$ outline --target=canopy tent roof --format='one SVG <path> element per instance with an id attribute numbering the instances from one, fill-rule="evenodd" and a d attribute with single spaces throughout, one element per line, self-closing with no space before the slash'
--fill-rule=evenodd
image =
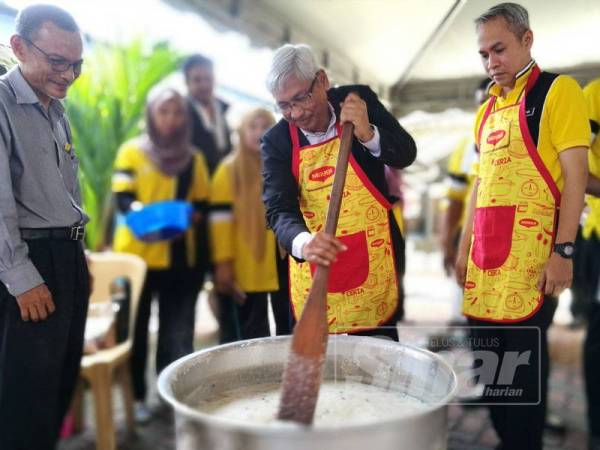
<path id="1" fill-rule="evenodd" d="M 600 54 L 597 43 L 600 42 L 600 2 L 593 0 L 571 0 L 567 2 L 542 0 L 524 0 L 519 2 L 529 10 L 530 24 L 534 34 L 533 55 L 542 67 L 550 69 L 569 68 L 583 64 L 600 62 Z M 432 48 L 424 54 L 412 73 L 412 77 L 418 79 L 435 79 L 458 78 L 483 75 L 483 70 L 480 63 L 473 21 L 480 14 L 499 1 L 478 0 L 467 2 L 456 18 Z"/>
<path id="2" fill-rule="evenodd" d="M 484 75 L 478 56 L 473 19 L 499 0 L 292 0 L 165 0 L 169 3 L 187 8 L 216 19 L 222 25 L 247 33 L 254 42 L 275 47 L 286 41 L 309 43 L 319 52 L 339 82 L 360 81 L 381 87 L 392 86 L 400 80 L 442 80 L 474 77 Z M 567 3 L 547 0 L 520 0 L 529 11 L 535 38 L 533 54 L 543 67 L 555 69 L 600 62 L 600 54 L 597 44 L 600 40 L 600 2 L 596 0 L 571 0 Z"/>

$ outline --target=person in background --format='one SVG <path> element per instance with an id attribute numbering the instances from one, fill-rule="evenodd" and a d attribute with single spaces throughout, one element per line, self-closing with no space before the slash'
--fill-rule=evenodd
<path id="1" fill-rule="evenodd" d="M 275 52 L 266 84 L 284 117 L 263 136 L 262 149 L 264 188 L 263 196 L 268 222 L 284 248 L 290 255 L 290 290 L 294 316 L 298 320 L 303 309 L 315 265 L 331 266 L 327 299 L 329 332 L 378 335 L 397 340 L 398 300 L 398 273 L 396 265 L 404 241 L 399 227 L 401 211 L 392 205 L 384 173 L 385 167 L 402 168 L 411 164 L 416 156 L 416 147 L 412 138 L 385 108 L 371 89 L 363 85 L 331 87 L 325 70 L 317 66 L 313 52 L 308 46 L 286 44 Z M 340 143 L 341 127 L 344 122 L 354 123 L 354 129 L 348 170 L 336 237 L 328 235 L 323 230 Z"/>
<path id="2" fill-rule="evenodd" d="M 442 250 L 444 268 L 448 276 L 453 275 L 457 251 L 468 200 L 469 199 L 474 178 L 472 167 L 477 160 L 476 147 L 474 140 L 470 137 L 461 140 L 450 156 L 447 166 L 447 181 L 448 187 L 446 196 L 447 205 L 441 220 L 440 243 Z M 462 297 L 462 287 L 458 285 L 453 295 L 451 313 L 451 324 L 465 324 L 465 320 L 461 313 Z M 486 77 L 479 84 L 474 94 L 475 105 L 480 106 L 487 98 L 487 88 L 491 81 Z"/>
<path id="3" fill-rule="evenodd" d="M 234 152 L 219 165 L 212 179 L 210 223 L 212 252 L 214 267 L 214 280 L 219 298 L 219 305 L 222 311 L 231 310 L 226 316 L 235 322 L 221 329 L 220 343 L 225 343 L 237 340 L 269 336 L 268 312 L 268 293 L 279 291 L 277 264 L 282 258 L 273 232 L 267 229 L 264 206 L 261 199 L 262 189 L 260 142 L 262 135 L 275 123 L 272 114 L 264 109 L 257 109 L 249 112 L 244 116 L 238 131 L 239 141 Z M 274 306 L 274 310 L 287 315 L 289 303 L 284 296 L 283 305 Z M 281 295 L 276 300 L 282 302 Z"/>
<path id="4" fill-rule="evenodd" d="M 156 202 L 171 200 L 182 200 L 193 204 L 192 226 L 185 232 L 167 240 L 155 236 L 139 240 L 126 225 L 122 216 L 116 228 L 113 247 L 115 251 L 135 254 L 143 258 L 148 266 L 148 270 L 136 317 L 131 366 L 135 400 L 135 414 L 137 421 L 142 423 L 150 419 L 150 413 L 145 403 L 147 389 L 145 377 L 148 345 L 148 326 L 153 298 L 158 299 L 159 319 L 158 341 L 156 355 L 156 368 L 157 374 L 172 361 L 193 351 L 193 344 L 196 300 L 199 289 L 198 279 L 204 276 L 196 270 L 196 242 L 201 223 L 206 219 L 209 194 L 209 179 L 203 155 L 194 150 L 190 142 L 190 124 L 184 98 L 174 89 L 157 87 L 148 94 L 146 109 L 146 133 L 122 145 L 116 157 L 112 186 L 119 212 L 123 215 L 131 211 Z"/>
<path id="5" fill-rule="evenodd" d="M 77 179 L 77 160 L 70 129 L 61 101 L 81 72 L 83 47 L 80 30 L 70 13 L 54 6 L 36 5 L 21 9 L 16 18 L 16 32 L 9 41 L 19 64 L 0 78 L 0 381 L 0 449 L 5 450 L 55 449 L 61 424 L 69 405 L 79 372 L 90 287 L 89 275 L 83 248 L 84 226 L 88 219 L 81 207 L 81 197 Z"/>
<path id="6" fill-rule="evenodd" d="M 586 204 L 580 220 L 580 224 L 575 241 L 575 253 L 573 259 L 573 279 L 571 287 L 571 303 L 569 309 L 572 316 L 572 320 L 569 325 L 572 330 L 586 326 L 592 305 L 594 292 L 592 287 L 596 282 L 593 272 L 600 266 L 598 232 L 600 232 L 598 220 L 599 209 L 596 200 L 593 196 L 586 196 Z M 590 159 L 590 171 L 592 163 Z"/>
<path id="7" fill-rule="evenodd" d="M 212 60 L 200 54 L 196 54 L 189 57 L 183 65 L 183 70 L 188 93 L 187 100 L 189 112 L 191 119 L 191 141 L 194 147 L 204 155 L 209 173 L 212 175 L 220 161 L 231 152 L 232 147 L 230 137 L 230 130 L 225 117 L 229 105 L 214 96 L 214 72 Z"/>
<path id="8" fill-rule="evenodd" d="M 586 208 L 581 218 L 581 226 L 578 231 L 575 243 L 575 255 L 573 260 L 574 270 L 573 282 L 571 287 L 572 299 L 570 309 L 573 319 L 570 327 L 575 328 L 585 325 L 588 321 L 590 314 L 594 308 L 597 281 L 600 270 L 600 199 L 593 195 L 587 195 L 586 200 Z M 589 165 L 589 179 L 593 185 L 593 180 L 600 177 L 600 142 L 596 138 L 598 131 L 598 123 L 600 119 L 600 79 L 596 79 L 587 84 L 583 91 L 588 107 L 592 137 L 588 161 Z"/>
<path id="9" fill-rule="evenodd" d="M 230 129 L 225 116 L 229 105 L 214 96 L 215 83 L 213 61 L 201 54 L 194 54 L 186 59 L 183 65 L 183 70 L 187 91 L 187 104 L 191 121 L 191 137 L 193 146 L 204 155 L 210 177 L 212 176 L 218 165 L 231 151 Z M 229 309 L 221 309 L 213 288 L 209 293 L 209 305 L 219 324 L 221 334 L 230 335 L 235 334 L 235 328 L 230 328 L 235 322 L 235 318 L 229 316 L 233 311 Z M 213 270 L 211 266 L 210 247 L 208 240 L 209 233 L 208 228 L 203 228 L 201 235 L 207 238 L 198 240 L 197 253 L 201 256 L 198 262 L 200 272 L 207 272 L 210 278 Z M 204 287 L 204 279 L 200 279 L 199 283 L 200 287 Z M 207 222 L 200 225 L 208 227 Z"/>
<path id="10" fill-rule="evenodd" d="M 589 450 L 600 450 L 600 301 L 599 283 L 600 273 L 599 243 L 600 221 L 600 78 L 590 82 L 584 89 L 584 94 L 588 107 L 589 120 L 592 132 L 591 149 L 589 156 L 589 178 L 586 192 L 590 194 L 587 199 L 590 208 L 590 212 L 584 224 L 583 235 L 586 239 L 583 250 L 584 255 L 580 259 L 582 266 L 580 270 L 584 273 L 585 284 L 582 290 L 586 292 L 588 308 L 587 315 L 588 323 L 583 352 L 585 385 L 588 409 Z"/>
<path id="11" fill-rule="evenodd" d="M 476 337 L 473 341 L 474 348 L 502 361 L 510 355 L 519 355 L 519 364 L 508 377 L 503 363 L 498 377 L 492 370 L 493 381 L 486 384 L 484 397 L 490 405 L 490 415 L 503 449 L 541 450 L 545 418 L 549 365 L 547 333 L 557 305 L 557 296 L 571 284 L 574 241 L 583 205 L 588 170 L 587 159 L 590 131 L 583 93 L 576 81 L 570 77 L 543 72 L 532 58 L 533 34 L 526 9 L 516 3 L 502 3 L 491 8 L 475 20 L 479 52 L 484 69 L 493 82 L 489 90 L 490 99 L 478 110 L 473 134 L 478 147 L 479 164 L 457 257 L 456 272 L 457 280 L 465 289 L 463 310 Z M 497 369 L 485 365 L 485 370 Z"/>

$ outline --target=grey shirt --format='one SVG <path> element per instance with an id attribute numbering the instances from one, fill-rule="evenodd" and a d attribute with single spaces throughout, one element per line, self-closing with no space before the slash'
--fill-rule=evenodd
<path id="1" fill-rule="evenodd" d="M 81 198 L 77 178 L 77 161 L 72 143 L 70 128 L 60 101 L 52 99 L 47 112 L 41 104 L 38 98 L 17 67 L 0 77 L 0 280 L 4 283 L 11 295 L 16 296 L 43 283 L 43 279 L 29 258 L 27 245 L 20 237 L 20 228 L 45 228 L 66 227 L 87 222 L 88 218 L 80 208 Z"/>

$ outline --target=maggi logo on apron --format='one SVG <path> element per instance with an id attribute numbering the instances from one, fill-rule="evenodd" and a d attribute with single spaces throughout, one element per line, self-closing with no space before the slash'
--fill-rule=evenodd
<path id="1" fill-rule="evenodd" d="M 482 121 L 479 140 L 480 152 L 480 177 L 473 227 L 473 235 L 464 293 L 463 312 L 468 316 L 489 321 L 514 322 L 524 320 L 534 314 L 541 306 L 543 295 L 537 288 L 538 280 L 552 250 L 560 194 L 556 185 L 542 161 L 530 134 L 525 115 L 525 98 L 539 76 L 540 70 L 535 66 L 529 77 L 523 98 L 515 105 L 494 111 L 496 97 L 490 100 Z"/>
<path id="2" fill-rule="evenodd" d="M 371 183 L 351 154 L 336 235 L 349 249 L 338 255 L 338 259 L 331 268 L 328 290 L 328 320 L 330 333 L 350 333 L 371 329 L 387 321 L 397 309 L 398 291 L 388 212 L 391 205 Z M 299 184 L 300 208 L 309 229 L 312 233 L 320 231 L 324 226 L 339 148 L 341 131 L 338 126 L 338 137 L 314 146 L 300 147 L 297 127 L 290 125 L 293 148 L 293 171 Z M 290 292 L 295 318 L 300 316 L 310 288 L 315 267 L 307 262 L 299 263 L 290 258 Z"/>

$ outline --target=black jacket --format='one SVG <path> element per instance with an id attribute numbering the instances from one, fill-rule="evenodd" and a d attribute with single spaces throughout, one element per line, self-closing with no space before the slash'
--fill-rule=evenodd
<path id="1" fill-rule="evenodd" d="M 268 224 L 274 231 L 279 241 L 291 255 L 292 240 L 300 233 L 308 230 L 299 207 L 299 194 L 297 184 L 292 172 L 292 146 L 288 122 L 282 119 L 265 134 L 262 140 L 263 177 L 264 181 L 263 199 L 265 204 Z M 379 101 L 376 95 L 368 86 L 360 85 L 335 87 L 328 91 L 329 101 L 339 116 L 340 104 L 350 92 L 356 92 L 366 102 L 370 123 L 378 127 L 380 138 L 381 154 L 377 159 L 355 138 L 352 144 L 352 154 L 375 187 L 387 198 L 391 201 L 384 175 L 384 164 L 396 168 L 404 168 L 411 164 L 416 156 L 416 147 L 413 139 Z M 309 144 L 302 132 L 298 130 L 301 146 Z"/>
<path id="2" fill-rule="evenodd" d="M 190 99 L 188 99 L 188 108 L 191 120 L 192 132 L 192 142 L 193 146 L 204 154 L 210 175 L 212 175 L 218 164 L 231 150 L 230 131 L 227 123 L 225 121 L 225 128 L 226 148 L 224 152 L 218 150 L 213 134 L 205 128 L 202 119 L 196 110 Z M 217 98 L 217 102 L 223 116 L 228 108 L 227 104 Z"/>

